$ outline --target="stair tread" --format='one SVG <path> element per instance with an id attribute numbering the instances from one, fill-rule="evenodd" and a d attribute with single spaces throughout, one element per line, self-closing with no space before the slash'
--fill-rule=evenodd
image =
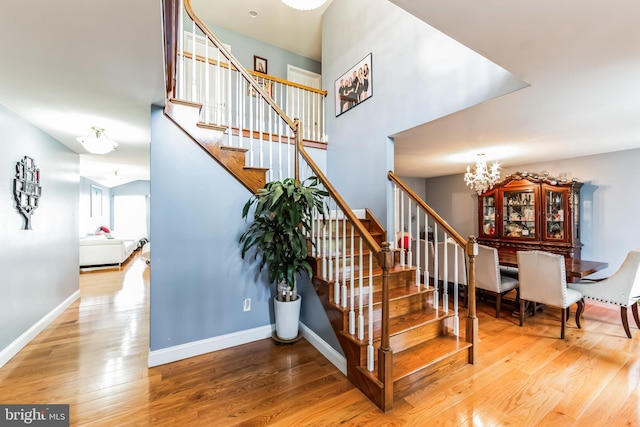
<path id="1" fill-rule="evenodd" d="M 389 289 L 389 301 L 391 301 L 404 298 L 418 294 L 430 294 L 435 290 L 431 287 L 427 288 L 426 289 L 422 286 L 410 285 L 411 286 L 402 286 Z M 373 302 L 374 310 L 381 308 L 382 294 L 382 290 L 377 290 L 373 292 Z M 369 302 L 369 293 L 365 290 L 363 297 L 363 305 L 366 306 Z M 350 295 L 347 295 L 347 309 L 350 305 Z M 355 295 L 356 300 L 355 305 L 359 305 L 358 294 Z"/>
<path id="2" fill-rule="evenodd" d="M 393 377 L 394 381 L 404 378 L 456 353 L 463 351 L 471 347 L 471 343 L 467 342 L 462 338 L 451 335 L 444 335 L 394 354 L 393 357 L 394 362 L 393 371 Z"/>
<path id="3" fill-rule="evenodd" d="M 395 316 L 389 318 L 389 333 L 390 337 L 401 334 L 408 331 L 433 322 L 437 322 L 455 315 L 452 311 L 446 313 L 441 310 L 437 311 L 430 306 L 430 307 Z M 375 320 L 373 328 L 374 343 L 380 341 L 381 331 L 381 322 Z M 360 346 L 364 346 L 368 345 L 367 338 L 360 340 L 354 335 L 349 334 L 345 332 L 344 334 Z M 378 305 L 373 310 L 380 310 L 382 306 Z"/>
<path id="4" fill-rule="evenodd" d="M 361 271 L 359 268 L 357 263 L 352 271 L 349 264 L 348 267 L 348 271 L 340 272 L 339 277 L 340 281 L 349 281 L 352 277 L 351 271 L 354 273 L 353 278 L 355 279 L 359 279 L 361 275 L 357 274 Z M 411 267 L 398 265 L 395 265 L 389 269 L 389 274 L 397 273 L 415 271 L 416 267 L 415 266 Z M 371 276 L 376 277 L 381 276 L 383 272 L 382 268 L 379 267 L 374 264 Z M 362 271 L 366 273 L 362 276 L 365 281 L 364 286 L 368 286 L 368 280 L 369 276 L 368 271 L 368 265 L 363 265 L 363 269 Z M 319 278 L 333 284 L 335 277 L 325 278 L 318 274 L 318 278 Z"/>
<path id="5" fill-rule="evenodd" d="M 200 103 L 186 100 L 177 98 L 170 98 L 169 101 L 170 102 L 174 104 L 178 104 L 186 106 L 189 106 L 197 108 L 201 108 L 202 104 Z"/>

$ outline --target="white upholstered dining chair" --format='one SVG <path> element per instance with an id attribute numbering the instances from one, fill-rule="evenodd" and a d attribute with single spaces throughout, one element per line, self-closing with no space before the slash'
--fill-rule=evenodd
<path id="1" fill-rule="evenodd" d="M 628 338 L 632 338 L 629 326 L 627 308 L 631 307 L 637 328 L 640 328 L 640 319 L 638 315 L 638 302 L 640 299 L 640 250 L 633 250 L 628 252 L 626 258 L 618 270 L 611 276 L 605 279 L 594 281 L 585 280 L 575 283 L 570 283 L 568 287 L 580 292 L 586 298 L 595 300 L 620 306 L 621 320 L 626 334 Z"/>
<path id="2" fill-rule="evenodd" d="M 475 261 L 476 275 L 476 288 L 491 292 L 496 295 L 496 318 L 500 318 L 501 303 L 503 295 L 515 289 L 516 289 L 516 303 L 518 303 L 519 297 L 519 283 L 517 278 L 501 274 L 500 270 L 497 249 L 478 244 L 478 254 Z"/>
<path id="3" fill-rule="evenodd" d="M 570 306 L 577 302 L 576 321 L 577 327 L 581 329 L 580 316 L 584 308 L 584 300 L 582 294 L 578 291 L 567 287 L 564 256 L 542 251 L 519 251 L 517 255 L 520 292 L 520 326 L 524 325 L 525 301 L 530 301 L 535 308 L 535 302 L 561 308 L 561 339 L 565 338 L 565 326 L 568 319 Z"/>

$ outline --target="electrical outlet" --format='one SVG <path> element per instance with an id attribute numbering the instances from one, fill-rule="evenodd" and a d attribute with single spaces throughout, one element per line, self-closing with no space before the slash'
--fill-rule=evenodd
<path id="1" fill-rule="evenodd" d="M 245 298 L 243 301 L 243 311 L 246 312 L 251 310 L 251 299 L 249 298 Z"/>

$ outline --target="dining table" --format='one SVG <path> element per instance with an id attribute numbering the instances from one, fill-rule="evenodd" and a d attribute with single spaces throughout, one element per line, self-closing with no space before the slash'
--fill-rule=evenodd
<path id="1" fill-rule="evenodd" d="M 576 281 L 608 267 L 608 262 L 585 260 L 565 257 L 565 269 L 567 280 L 571 282 Z M 517 267 L 517 254 L 509 252 L 499 252 L 499 264 L 508 267 Z"/>

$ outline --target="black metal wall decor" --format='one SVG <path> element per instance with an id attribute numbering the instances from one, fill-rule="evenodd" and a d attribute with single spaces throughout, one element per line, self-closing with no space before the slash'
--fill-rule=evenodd
<path id="1" fill-rule="evenodd" d="M 16 176 L 14 180 L 14 198 L 16 202 L 16 207 L 25 219 L 24 230 L 31 230 L 31 216 L 33 212 L 38 206 L 38 201 L 41 195 L 40 176 L 39 168 L 36 167 L 33 159 L 27 156 L 20 161 L 16 163 Z"/>

